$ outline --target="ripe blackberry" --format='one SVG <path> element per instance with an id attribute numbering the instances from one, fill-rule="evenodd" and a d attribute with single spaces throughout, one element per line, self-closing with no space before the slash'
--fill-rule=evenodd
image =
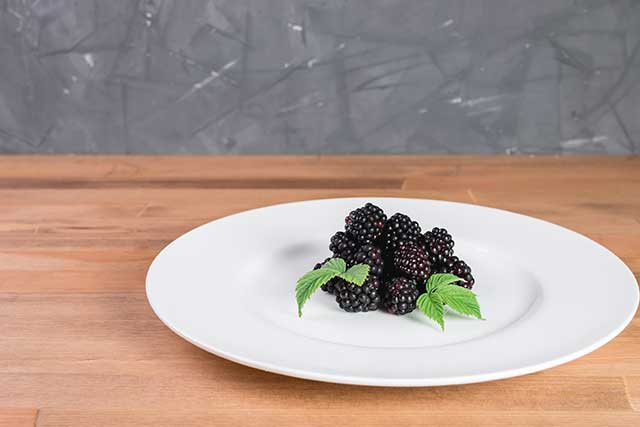
<path id="1" fill-rule="evenodd" d="M 380 304 L 381 298 L 379 293 L 380 285 L 380 281 L 376 276 L 369 275 L 362 286 L 351 283 L 339 278 L 335 279 L 336 301 L 341 308 L 348 312 L 364 312 L 377 310 Z"/>
<path id="2" fill-rule="evenodd" d="M 414 280 L 401 277 L 395 277 L 385 284 L 383 295 L 383 305 L 389 313 L 397 315 L 402 315 L 412 312 L 416 307 L 416 303 L 419 293 L 416 283 Z"/>
<path id="3" fill-rule="evenodd" d="M 347 233 L 338 230 L 331 238 L 329 248 L 333 253 L 335 257 L 339 257 L 345 260 L 348 265 L 352 265 L 355 254 L 358 249 L 358 245 L 353 237 Z"/>
<path id="4" fill-rule="evenodd" d="M 337 295 L 337 290 L 336 292 L 335 284 L 337 280 L 336 278 L 329 280 L 328 282 L 321 286 L 321 289 L 326 292 L 332 295 Z"/>
<path id="5" fill-rule="evenodd" d="M 370 266 L 369 274 L 375 276 L 379 277 L 383 274 L 383 270 L 384 262 L 382 258 L 382 250 L 376 246 L 370 245 L 363 245 L 354 256 L 354 264 L 366 264 Z"/>
<path id="6" fill-rule="evenodd" d="M 330 256 L 328 259 L 327 257 L 324 261 L 316 263 L 314 266 L 313 270 L 317 270 L 321 268 L 325 263 L 331 259 Z"/>
<path id="7" fill-rule="evenodd" d="M 393 259 L 393 264 L 396 271 L 406 277 L 413 279 L 419 284 L 424 284 L 430 275 L 431 273 L 431 266 L 428 260 L 427 254 L 416 244 L 412 243 L 401 247 L 395 251 Z"/>
<path id="8" fill-rule="evenodd" d="M 336 279 L 333 279 L 321 286 L 321 289 L 326 292 L 330 294 L 335 295 L 335 287 L 334 287 Z M 313 270 L 316 270 L 322 267 L 325 263 L 331 259 L 332 258 L 327 258 L 323 261 L 318 263 L 314 266 Z"/>
<path id="9" fill-rule="evenodd" d="M 431 231 L 427 231 L 424 235 L 424 241 L 425 249 L 428 255 L 430 263 L 433 265 L 440 264 L 444 262 L 453 255 L 453 250 L 454 242 L 451 235 L 445 230 L 447 229 L 435 227 Z"/>
<path id="10" fill-rule="evenodd" d="M 399 247 L 409 243 L 416 243 L 421 234 L 421 229 L 419 224 L 406 215 L 400 213 L 396 213 L 388 219 L 382 233 L 382 245 L 384 252 L 388 255 L 392 256 L 393 252 Z"/>
<path id="11" fill-rule="evenodd" d="M 377 240 L 381 233 L 387 219 L 386 215 L 382 209 L 372 203 L 368 203 L 364 206 L 354 210 L 345 218 L 345 229 L 347 233 L 351 234 L 360 245 L 370 244 Z"/>
<path id="12" fill-rule="evenodd" d="M 445 262 L 441 263 L 438 267 L 439 272 L 453 274 L 463 279 L 465 281 L 459 281 L 454 284 L 463 287 L 467 289 L 471 289 L 475 283 L 475 279 L 471 273 L 471 268 L 467 265 L 465 261 L 461 260 L 456 256 L 450 256 Z"/>

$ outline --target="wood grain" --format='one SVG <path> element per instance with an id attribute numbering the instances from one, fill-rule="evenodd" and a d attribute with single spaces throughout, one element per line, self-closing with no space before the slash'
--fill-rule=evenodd
<path id="1" fill-rule="evenodd" d="M 24 408 L 4 408 L 0 407 L 0 426 L 15 427 L 31 427 L 35 425 L 37 420 L 38 412 L 36 409 Z"/>
<path id="2" fill-rule="evenodd" d="M 144 277 L 150 261 L 165 244 L 198 224 L 243 210 L 288 201 L 343 196 L 397 196 L 442 199 L 482 204 L 536 216 L 576 230 L 603 244 L 622 258 L 638 278 L 640 271 L 640 157 L 421 157 L 417 156 L 301 157 L 38 157 L 0 157 L 0 425 L 86 426 L 91 425 L 346 425 L 433 424 L 462 425 L 640 425 L 640 318 L 636 317 L 617 339 L 588 356 L 557 368 L 519 378 L 474 385 L 432 388 L 392 389 L 325 384 L 279 376 L 240 366 L 199 350 L 172 334 L 151 312 L 144 295 Z"/>

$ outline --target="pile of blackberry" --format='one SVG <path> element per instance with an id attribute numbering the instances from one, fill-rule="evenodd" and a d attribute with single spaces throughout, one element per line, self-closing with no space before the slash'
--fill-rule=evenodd
<path id="1" fill-rule="evenodd" d="M 425 283 L 432 274 L 441 273 L 451 273 L 463 279 L 455 284 L 471 290 L 475 282 L 471 269 L 467 263 L 454 254 L 454 240 L 445 228 L 435 227 L 423 233 L 420 224 L 403 213 L 395 213 L 389 218 L 381 208 L 371 203 L 367 204 L 350 212 L 345 219 L 344 230 L 337 231 L 331 238 L 329 248 L 333 256 L 316 265 L 314 269 L 320 268 L 324 262 L 333 257 L 339 257 L 345 260 L 348 268 L 358 263 L 370 265 L 369 276 L 361 287 L 338 278 L 333 279 L 322 286 L 322 290 L 334 296 L 339 307 L 348 312 L 363 312 L 383 309 L 392 314 L 403 315 L 411 312 L 415 309 L 418 296 L 425 291 Z"/>

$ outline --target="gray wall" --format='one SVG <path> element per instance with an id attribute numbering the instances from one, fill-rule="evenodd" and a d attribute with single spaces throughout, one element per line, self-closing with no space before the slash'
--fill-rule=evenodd
<path id="1" fill-rule="evenodd" d="M 558 0 L 297 0 L 75 0 L 0 0 L 0 152 L 11 153 L 472 153 L 637 153 L 640 149 L 640 1 Z"/>

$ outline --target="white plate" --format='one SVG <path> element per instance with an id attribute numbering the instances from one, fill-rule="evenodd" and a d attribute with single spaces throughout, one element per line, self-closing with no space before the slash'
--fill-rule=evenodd
<path id="1" fill-rule="evenodd" d="M 566 363 L 598 348 L 620 333 L 633 317 L 638 304 L 638 287 L 632 273 L 613 253 L 585 237 L 557 225 L 510 212 L 480 206 L 429 200 L 390 198 L 345 198 L 289 203 L 249 211 L 216 220 L 192 230 L 168 245 L 154 260 L 147 274 L 147 295 L 154 312 L 170 329 L 196 346 L 233 361 L 264 370 L 309 379 L 341 383 L 383 386 L 428 386 L 479 382 L 526 374 Z M 409 215 L 424 227 L 443 226 L 454 235 L 456 252 L 472 266 L 476 282 L 475 289 L 486 321 L 481 321 L 447 314 L 445 334 L 418 311 L 398 317 L 380 311 L 354 314 L 341 311 L 331 296 L 319 290 L 305 306 L 304 316 L 298 319 L 294 291 L 296 279 L 330 254 L 327 248 L 329 237 L 343 226 L 344 215 L 368 201 L 378 204 L 389 215 L 399 211 Z"/>

